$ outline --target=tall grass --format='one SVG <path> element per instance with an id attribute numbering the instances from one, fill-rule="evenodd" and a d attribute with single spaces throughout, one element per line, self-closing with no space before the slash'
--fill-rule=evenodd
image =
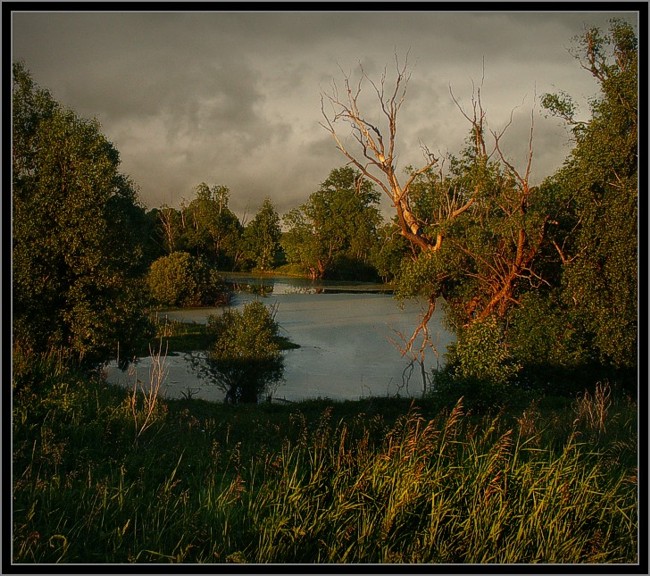
<path id="1" fill-rule="evenodd" d="M 272 562 L 284 557 L 303 562 L 420 562 L 505 563 L 528 562 L 633 562 L 636 546 L 636 480 L 625 473 L 612 473 L 597 452 L 581 441 L 578 429 L 571 433 L 559 451 L 536 446 L 543 432 L 505 428 L 499 419 L 470 425 L 459 403 L 448 416 L 427 421 L 414 411 L 398 420 L 379 448 L 371 448 L 365 438 L 352 443 L 346 441 L 346 426 L 342 426 L 323 446 L 316 438 L 306 448 L 295 447 L 282 453 L 280 472 L 270 475 L 257 494 L 251 514 L 259 537 L 250 559 L 259 562 Z"/>
<path id="2" fill-rule="evenodd" d="M 61 375 L 37 395 L 21 392 L 14 404 L 13 521 L 14 562 L 115 562 L 392 563 L 637 563 L 638 554 L 636 408 L 628 399 L 611 397 L 607 388 L 551 411 L 538 401 L 520 412 L 476 416 L 466 413 L 461 402 L 449 410 L 426 416 L 427 404 L 407 408 L 393 421 L 366 411 L 371 404 L 359 402 L 356 416 L 336 403 L 313 411 L 311 405 L 227 407 L 191 400 L 158 400 L 165 408 L 144 428 L 134 427 L 129 392 L 73 375 Z"/>
<path id="3" fill-rule="evenodd" d="M 134 363 L 129 366 L 129 375 L 133 382 L 133 386 L 128 399 L 130 409 L 133 419 L 136 443 L 146 430 L 152 426 L 158 415 L 160 405 L 159 401 L 161 388 L 167 376 L 168 371 L 166 365 L 168 345 L 163 353 L 163 343 L 161 338 L 157 352 L 149 346 L 149 356 L 151 360 L 148 382 L 144 382 L 138 378 L 137 369 Z"/>

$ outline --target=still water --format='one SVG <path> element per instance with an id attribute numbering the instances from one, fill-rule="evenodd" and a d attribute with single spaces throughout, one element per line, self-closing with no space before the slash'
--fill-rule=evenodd
<path id="1" fill-rule="evenodd" d="M 416 327 L 424 305 L 414 301 L 398 302 L 389 294 L 379 292 L 374 285 L 326 282 L 316 284 L 302 279 L 282 278 L 260 280 L 238 276 L 236 282 L 257 285 L 264 282 L 266 296 L 243 292 L 235 294 L 232 305 L 237 308 L 257 298 L 276 309 L 276 320 L 280 326 L 282 334 L 301 347 L 284 352 L 284 380 L 271 393 L 276 401 L 321 398 L 337 400 L 351 400 L 372 396 L 418 396 L 422 394 L 423 384 L 419 365 L 409 367 L 410 359 L 402 356 L 400 349 Z M 224 395 L 218 388 L 203 381 L 193 372 L 185 354 L 166 357 L 166 377 L 161 390 L 166 397 L 181 397 L 190 393 L 192 397 L 222 402 Z M 443 362 L 444 351 L 454 337 L 443 328 L 440 321 L 442 312 L 438 308 L 429 324 L 430 332 L 435 348 L 426 352 L 426 365 L 428 370 Z M 141 358 L 130 372 L 122 372 L 110 364 L 108 371 L 108 381 L 132 387 L 134 377 L 148 383 L 151 358 Z M 170 320 L 205 323 L 210 314 L 221 314 L 221 308 L 202 308 L 165 312 Z"/>

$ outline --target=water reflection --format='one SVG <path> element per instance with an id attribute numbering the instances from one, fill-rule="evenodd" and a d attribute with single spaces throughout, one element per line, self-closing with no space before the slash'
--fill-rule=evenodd
<path id="1" fill-rule="evenodd" d="M 392 294 L 392 290 L 380 284 L 364 282 L 318 280 L 296 277 L 272 277 L 230 273 L 225 276 L 226 283 L 237 293 L 241 292 L 267 296 L 273 294 L 323 294 L 346 293 L 373 293 Z"/>
<path id="2" fill-rule="evenodd" d="M 236 293 L 231 304 L 241 308 L 247 302 L 261 298 L 265 304 L 278 306 L 276 318 L 282 334 L 301 347 L 284 352 L 284 383 L 280 384 L 273 395 L 275 399 L 293 401 L 318 397 L 338 400 L 355 399 L 371 396 L 420 396 L 423 386 L 419 367 L 411 364 L 409 358 L 401 355 L 400 347 L 412 333 L 425 304 L 409 300 L 401 305 L 390 294 L 362 291 L 363 285 L 348 283 L 329 283 L 316 286 L 304 279 L 268 279 L 264 280 L 273 287 L 265 296 L 249 292 Z M 166 394 L 171 397 L 180 397 L 189 390 L 194 397 L 223 402 L 223 392 L 200 381 L 183 356 L 168 357 L 169 374 L 166 384 Z M 444 329 L 441 323 L 441 311 L 437 309 L 430 323 L 430 332 L 436 349 L 427 351 L 425 362 L 428 370 L 442 362 L 444 353 L 453 336 Z M 167 312 L 171 320 L 205 323 L 210 314 L 219 313 L 218 309 L 203 308 Z M 127 375 L 112 369 L 109 379 L 125 382 Z M 138 370 L 146 370 L 147 359 L 141 359 Z"/>

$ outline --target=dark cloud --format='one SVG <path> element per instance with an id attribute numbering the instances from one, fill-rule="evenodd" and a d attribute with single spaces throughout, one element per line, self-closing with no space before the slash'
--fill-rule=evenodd
<path id="1" fill-rule="evenodd" d="M 392 74 L 395 56 L 408 54 L 412 75 L 399 126 L 400 163 L 421 163 L 421 143 L 438 152 L 458 152 L 469 127 L 449 95 L 449 86 L 465 105 L 485 74 L 482 95 L 492 123 L 502 126 L 516 106 L 521 108 L 508 135 L 514 152 L 526 142 L 535 94 L 562 89 L 584 100 L 593 95 L 595 84 L 579 67 L 569 52 L 573 38 L 587 26 L 606 26 L 611 13 L 589 12 L 450 12 L 434 11 L 206 12 L 129 13 L 15 12 L 12 16 L 13 58 L 24 60 L 37 82 L 51 90 L 57 99 L 83 116 L 95 116 L 120 152 L 124 170 L 139 184 L 144 202 L 150 207 L 165 203 L 175 205 L 193 195 L 193 187 L 202 181 L 230 186 L 232 207 L 239 213 L 255 211 L 265 196 L 270 196 L 281 212 L 303 203 L 332 169 L 346 163 L 321 125 L 320 93 L 343 73 L 355 73 L 360 62 L 368 74 L 377 79 L 385 67 Z M 554 121 L 540 117 L 536 122 L 536 164 L 541 175 L 556 169 L 568 151 L 565 136 Z M 634 22 L 634 13 L 623 17 Z M 378 114 L 371 98 L 372 114 Z"/>

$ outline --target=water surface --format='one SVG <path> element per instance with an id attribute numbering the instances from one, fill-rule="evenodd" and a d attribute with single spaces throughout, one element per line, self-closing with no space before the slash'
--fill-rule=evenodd
<path id="1" fill-rule="evenodd" d="M 424 387 L 418 365 L 411 371 L 409 356 L 402 356 L 400 350 L 417 325 L 424 305 L 415 301 L 398 302 L 390 294 L 364 291 L 364 285 L 345 283 L 310 283 L 301 279 L 259 279 L 252 282 L 272 285 L 272 292 L 264 297 L 250 293 L 237 293 L 231 306 L 243 307 L 245 303 L 258 299 L 275 308 L 282 334 L 301 347 L 284 352 L 285 380 L 271 393 L 275 399 L 293 401 L 315 398 L 328 398 L 336 400 L 357 399 L 370 396 L 420 396 Z M 168 373 L 164 386 L 165 395 L 178 398 L 190 390 L 194 397 L 217 401 L 222 401 L 224 395 L 219 389 L 200 380 L 192 371 L 183 354 L 167 358 Z M 426 364 L 428 369 L 442 362 L 446 347 L 454 338 L 441 325 L 441 311 L 437 309 L 429 324 L 431 336 L 436 349 L 426 351 Z M 201 308 L 166 312 L 169 318 L 186 322 L 206 323 L 209 315 L 222 313 L 222 309 Z M 122 373 L 113 366 L 109 370 L 109 381 L 132 385 L 134 374 Z M 147 381 L 151 358 L 142 358 L 135 367 L 138 379 Z"/>

